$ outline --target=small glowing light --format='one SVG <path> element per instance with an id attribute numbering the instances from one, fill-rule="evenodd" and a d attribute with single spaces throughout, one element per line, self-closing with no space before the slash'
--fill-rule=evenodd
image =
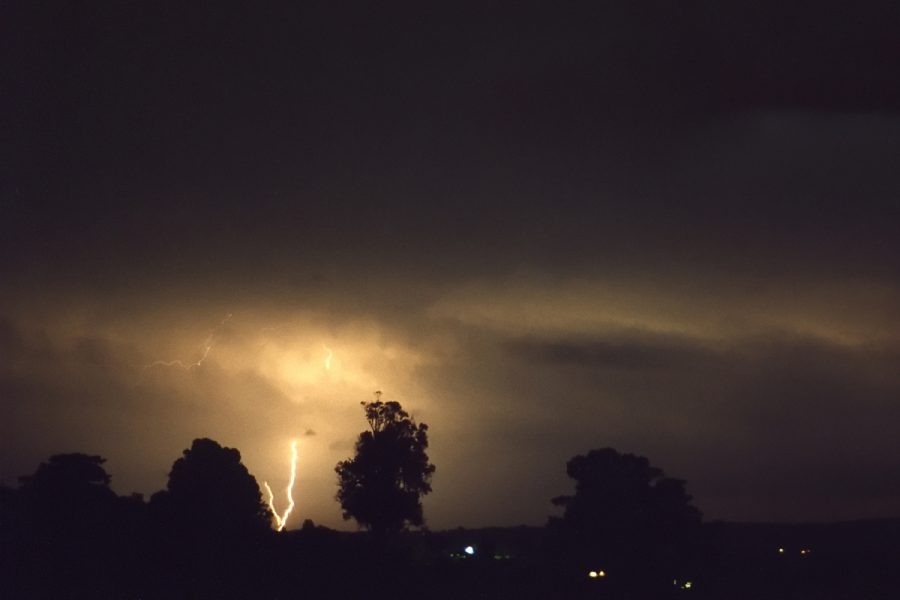
<path id="1" fill-rule="evenodd" d="M 606 575 L 605 571 L 601 570 L 598 572 L 598 576 L 601 577 L 601 578 L 606 576 Z"/>
<path id="2" fill-rule="evenodd" d="M 596 578 L 599 576 L 598 572 L 591 570 L 593 571 L 589 571 L 588 576 L 591 578 Z"/>
<path id="3" fill-rule="evenodd" d="M 692 582 L 690 581 L 686 581 L 683 587 L 685 589 L 691 589 L 692 587 Z"/>
<path id="4" fill-rule="evenodd" d="M 781 554 L 785 553 L 784 552 L 784 548 L 783 547 L 779 547 L 778 549 L 778 553 Z"/>
<path id="5" fill-rule="evenodd" d="M 803 555 L 807 555 L 811 553 L 811 550 L 807 548 L 803 549 L 801 549 L 800 554 Z"/>
<path id="6" fill-rule="evenodd" d="M 464 552 L 468 555 L 470 555 L 470 556 L 475 554 L 475 549 L 473 546 L 469 545 L 464 548 Z"/>

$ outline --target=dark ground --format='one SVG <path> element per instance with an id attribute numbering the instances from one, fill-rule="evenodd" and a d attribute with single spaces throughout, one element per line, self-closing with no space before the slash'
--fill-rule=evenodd
<path id="1" fill-rule="evenodd" d="M 4 541 L 0 598 L 360 598 L 425 599 L 494 598 L 500 599 L 587 598 L 885 599 L 898 597 L 900 574 L 900 520 L 873 520 L 828 524 L 793 525 L 705 523 L 698 549 L 682 573 L 665 573 L 651 564 L 616 567 L 600 564 L 585 569 L 591 557 L 570 559 L 555 551 L 548 529 L 532 527 L 471 529 L 408 533 L 388 543 L 378 544 L 365 534 L 340 532 L 313 526 L 270 536 L 247 547 L 235 548 L 225 542 L 167 545 L 165 532 L 157 532 L 150 542 L 114 546 L 118 551 L 104 553 L 89 544 L 65 549 L 55 545 L 14 548 Z M 605 575 L 591 578 L 587 572 L 592 569 Z"/>

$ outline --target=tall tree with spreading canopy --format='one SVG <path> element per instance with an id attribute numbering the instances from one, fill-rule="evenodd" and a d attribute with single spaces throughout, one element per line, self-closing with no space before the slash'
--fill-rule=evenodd
<path id="1" fill-rule="evenodd" d="M 396 401 L 382 402 L 378 393 L 374 402 L 361 402 L 370 429 L 360 434 L 355 446 L 356 454 L 354 458 L 342 461 L 336 466 L 339 488 L 336 499 L 340 502 L 345 520 L 352 518 L 361 526 L 369 529 L 378 537 L 397 532 L 408 526 L 422 526 L 424 522 L 421 497 L 431 491 L 431 478 L 435 470 L 426 453 L 428 442 L 426 424 L 418 424 Z"/>

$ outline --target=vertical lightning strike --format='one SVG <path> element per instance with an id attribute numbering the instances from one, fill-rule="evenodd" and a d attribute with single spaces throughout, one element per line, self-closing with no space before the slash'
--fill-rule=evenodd
<path id="1" fill-rule="evenodd" d="M 283 522 L 280 516 L 277 512 L 274 507 L 274 496 L 272 491 L 269 485 L 266 481 L 263 481 L 263 485 L 266 490 L 268 497 L 267 503 L 274 520 L 275 520 L 276 530 L 281 531 L 283 527 Z"/>
<path id="2" fill-rule="evenodd" d="M 326 370 L 330 370 L 331 368 L 333 356 L 333 351 L 327 346 L 323 345 L 323 348 L 326 350 L 327 354 L 324 365 Z"/>
<path id="3" fill-rule="evenodd" d="M 268 505 L 275 521 L 276 529 L 279 532 L 283 530 L 289 516 L 293 510 L 295 505 L 292 493 L 296 478 L 296 466 L 298 458 L 297 445 L 297 440 L 292 440 L 291 445 L 291 465 L 289 482 L 286 489 L 286 493 L 288 500 L 288 505 L 283 514 L 279 515 L 274 506 L 274 495 L 268 483 L 264 480 L 263 485 L 267 492 L 268 496 Z"/>

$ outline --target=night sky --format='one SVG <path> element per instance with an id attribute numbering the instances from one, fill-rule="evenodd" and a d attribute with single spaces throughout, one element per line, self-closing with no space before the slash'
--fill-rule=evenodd
<path id="1" fill-rule="evenodd" d="M 290 439 L 300 440 L 294 528 L 305 518 L 342 528 L 333 465 L 352 454 L 355 436 L 367 426 L 359 404 L 380 390 L 430 426 L 430 456 L 438 468 L 424 510 L 430 527 L 543 524 L 554 511 L 549 498 L 572 491 L 564 463 L 573 455 L 606 446 L 647 456 L 670 475 L 684 479 L 707 519 L 798 521 L 900 516 L 900 4 L 896 2 L 652 1 L 568 3 L 293 3 L 289 6 L 245 2 L 3 2 L 0 19 L 0 482 L 10 486 L 52 454 L 77 451 L 103 455 L 116 492 L 149 494 L 164 487 L 170 466 L 195 437 L 209 437 L 240 450 L 251 473 L 279 488 L 287 481 Z"/>

